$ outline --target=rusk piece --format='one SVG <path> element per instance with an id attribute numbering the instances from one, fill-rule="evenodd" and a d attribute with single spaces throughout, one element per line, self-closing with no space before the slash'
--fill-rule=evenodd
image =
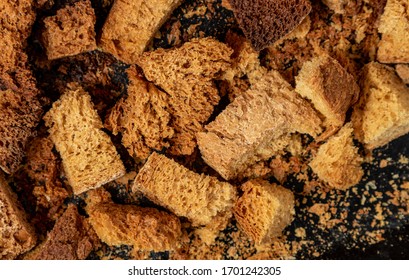
<path id="1" fill-rule="evenodd" d="M 330 187 L 342 190 L 345 190 L 359 183 L 364 173 L 361 166 L 363 159 L 358 152 L 358 148 L 354 146 L 352 137 L 353 129 L 352 124 L 348 123 L 335 135 L 334 135 L 325 143 L 319 147 L 318 152 L 309 165 L 322 181 L 326 182 Z"/>
<path id="2" fill-rule="evenodd" d="M 34 229 L 27 221 L 25 212 L 17 201 L 17 196 L 12 191 L 5 179 L 1 171 L 0 172 L 0 260 L 5 259 L 13 259 L 19 255 L 28 251 L 36 245 L 36 238 Z"/>
<path id="3" fill-rule="evenodd" d="M 178 218 L 171 214 L 152 208 L 144 208 L 132 205 L 120 205 L 112 203 L 100 203 L 87 208 L 89 216 L 89 221 L 92 225 L 100 239 L 105 243 L 111 246 L 132 245 L 134 250 L 155 251 L 168 251 L 176 248 L 181 236 L 181 224 Z"/>
<path id="4" fill-rule="evenodd" d="M 72 6 L 68 6 L 62 9 L 58 10 L 56 15 L 45 18 L 44 23 L 45 29 L 42 35 L 43 43 L 46 50 L 47 57 L 51 60 L 78 54 L 96 49 L 96 45 L 94 25 L 96 21 L 96 17 L 93 9 L 90 0 L 83 0 L 78 2 L 77 2 Z"/>
<path id="5" fill-rule="evenodd" d="M 82 260 L 86 259 L 90 252 L 98 246 L 100 242 L 97 236 L 91 226 L 86 219 L 80 216 L 75 205 L 71 204 L 67 208 L 64 213 L 56 222 L 52 230 L 47 235 L 46 240 L 26 256 L 25 259 L 40 260 Z"/>
<path id="6" fill-rule="evenodd" d="M 380 20 L 378 31 L 382 34 L 382 38 L 378 46 L 377 58 L 380 63 L 409 63 L 409 42 L 408 38 L 409 30 L 409 5 L 408 0 L 388 0 Z"/>
<path id="7" fill-rule="evenodd" d="M 223 177 L 227 180 L 233 179 L 253 164 L 260 160 L 267 159 L 287 146 L 288 142 L 284 140 L 289 134 L 297 132 L 310 135 L 316 137 L 321 131 L 321 120 L 310 104 L 295 93 L 293 89 L 282 77 L 277 71 L 270 71 L 264 76 L 246 92 L 239 96 L 231 103 L 226 108 L 216 119 L 205 127 L 206 131 L 197 133 L 197 140 L 203 159 Z"/>
<path id="8" fill-rule="evenodd" d="M 160 151 L 164 148 L 169 147 L 169 139 L 173 136 L 174 131 L 170 124 L 170 120 L 171 116 L 167 110 L 169 106 L 168 95 L 159 89 L 153 84 L 145 80 L 137 72 L 136 68 L 133 66 L 127 70 L 129 83 L 127 89 L 127 95 L 119 100 L 111 111 L 106 121 L 106 125 L 115 135 L 122 133 L 122 143 L 127 149 L 131 156 L 146 159 L 150 154 L 152 150 Z"/>
<path id="9" fill-rule="evenodd" d="M 97 113 L 92 104 L 90 95 L 77 85 L 69 83 L 68 88 L 58 101 L 54 102 L 52 109 L 45 115 L 44 120 L 49 129 L 50 136 L 61 156 L 63 165 L 68 181 L 72 187 L 75 194 L 79 194 L 93 188 L 97 188 L 104 184 L 124 175 L 125 173 L 125 168 L 111 140 L 107 134 L 101 130 L 103 127 L 102 123 Z"/>
<path id="10" fill-rule="evenodd" d="M 362 84 L 360 101 L 354 107 L 354 111 L 352 117 L 355 133 L 359 140 L 365 144 L 366 148 L 373 149 L 382 146 L 395 139 L 409 132 L 409 89 L 396 74 L 393 68 L 388 67 L 375 62 L 371 62 L 364 67 L 361 83 Z"/>
<path id="11" fill-rule="evenodd" d="M 168 151 L 174 155 L 188 155 L 192 154 L 196 145 L 195 136 L 196 132 L 203 130 L 203 125 L 209 118 L 213 112 L 214 106 L 218 104 L 220 97 L 213 80 L 220 76 L 221 72 L 227 69 L 230 65 L 230 57 L 233 52 L 233 50 L 223 43 L 211 38 L 205 38 L 201 39 L 194 39 L 181 47 L 169 50 L 161 49 L 151 52 L 143 54 L 138 62 L 148 80 L 154 83 L 169 95 L 169 111 L 172 116 L 171 126 L 175 130 L 175 134 L 170 141 L 171 145 Z"/>
<path id="12" fill-rule="evenodd" d="M 324 117 L 323 123 L 327 130 L 328 134 L 333 134 L 344 125 L 346 114 L 351 105 L 356 102 L 359 96 L 359 87 L 355 81 L 354 77 L 347 72 L 335 59 L 326 55 L 317 57 L 304 64 L 296 79 L 296 91 L 302 96 L 310 100 L 314 106 Z"/>
<path id="13" fill-rule="evenodd" d="M 203 225 L 207 225 L 220 215 L 224 215 L 225 211 L 231 211 L 236 198 L 236 191 L 234 187 L 226 182 L 220 182 L 214 177 L 196 174 L 172 160 L 164 156 L 153 152 L 143 167 L 139 172 L 135 180 L 133 191 L 140 191 L 152 201 L 168 209 L 177 215 L 188 218 L 194 226 Z"/>
<path id="14" fill-rule="evenodd" d="M 26 96 L 22 93 L 10 90 L 0 91 L 0 168 L 7 173 L 14 173 L 20 165 L 21 162 L 25 154 L 25 148 L 30 138 L 34 133 L 36 127 L 41 117 L 42 109 L 40 104 L 36 97 L 31 97 L 28 91 Z"/>
<path id="15" fill-rule="evenodd" d="M 395 68 L 397 73 L 402 80 L 405 84 L 409 84 L 409 64 L 397 64 Z"/>
<path id="16" fill-rule="evenodd" d="M 100 42 L 101 46 L 105 51 L 110 53 L 120 60 L 130 64 L 136 64 L 138 56 L 143 53 L 155 34 L 170 15 L 176 7 L 178 7 L 182 0 L 115 0 L 107 19 L 103 27 L 101 40 Z"/>
<path id="17" fill-rule="evenodd" d="M 234 207 L 234 214 L 239 226 L 251 239 L 257 243 L 269 242 L 271 238 L 280 236 L 285 228 L 292 222 L 295 213 L 294 206 L 295 202 L 293 193 L 289 190 L 276 184 L 271 184 L 267 181 L 257 179 L 246 182 L 241 187 L 243 194 L 237 201 Z"/>
<path id="18" fill-rule="evenodd" d="M 286 35 L 296 28 L 311 11 L 311 3 L 307 0 L 249 0 L 229 0 L 234 12 L 235 18 L 243 31 L 247 39 L 251 42 L 253 47 L 258 51 L 260 51 Z"/>

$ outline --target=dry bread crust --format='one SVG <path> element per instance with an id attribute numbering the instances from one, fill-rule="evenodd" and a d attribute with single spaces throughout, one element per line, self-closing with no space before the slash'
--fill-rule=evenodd
<path id="1" fill-rule="evenodd" d="M 88 221 L 79 214 L 75 205 L 70 204 L 62 216 L 56 222 L 51 232 L 48 233 L 46 240 L 26 256 L 25 259 L 38 260 L 85 260 L 91 251 L 99 245 L 99 240 Z"/>
<path id="2" fill-rule="evenodd" d="M 213 220 L 227 211 L 231 211 L 236 198 L 236 191 L 234 187 L 226 182 L 220 182 L 214 177 L 197 174 L 180 165 L 171 159 L 153 152 L 136 177 L 133 189 L 134 192 L 139 191 L 154 202 L 168 209 L 177 215 L 188 218 L 194 226 L 210 224 Z"/>
<path id="3" fill-rule="evenodd" d="M 327 130 L 324 136 L 319 137 L 324 138 L 329 136 L 339 130 L 344 124 L 348 109 L 358 100 L 359 94 L 359 87 L 356 82 L 354 77 L 347 72 L 336 60 L 326 55 L 323 55 L 305 63 L 296 78 L 296 91 L 302 96 L 310 100 L 314 106 L 324 117 L 323 123 Z"/>
<path id="4" fill-rule="evenodd" d="M 377 58 L 380 63 L 409 63 L 409 42 L 408 38 L 409 30 L 409 5 L 407 0 L 388 0 L 379 24 L 378 32 L 382 34 L 382 38 L 378 46 Z"/>
<path id="5" fill-rule="evenodd" d="M 169 148 L 169 140 L 174 135 L 174 131 L 170 124 L 171 116 L 168 111 L 169 101 L 168 95 L 159 89 L 153 84 L 145 80 L 137 71 L 134 65 L 126 71 L 127 73 L 129 82 L 126 96 L 119 100 L 111 111 L 106 121 L 106 125 L 115 135 L 122 133 L 122 143 L 127 149 L 131 156 L 146 159 L 150 154 L 152 150 L 160 151 L 164 148 Z"/>
<path id="6" fill-rule="evenodd" d="M 223 177 L 227 180 L 235 178 L 247 168 L 256 162 L 271 157 L 274 153 L 283 149 L 288 143 L 287 135 L 294 132 L 305 133 L 315 137 L 321 132 L 321 120 L 310 104 L 295 93 L 291 86 L 275 71 L 270 71 L 262 77 L 245 93 L 238 97 L 231 103 L 225 109 L 216 119 L 205 127 L 206 131 L 197 133 L 197 140 L 203 159 Z"/>
<path id="7" fill-rule="evenodd" d="M 371 62 L 364 67 L 361 79 L 361 96 L 359 101 L 354 107 L 354 111 L 352 117 L 355 133 L 359 140 L 365 144 L 366 148 L 373 149 L 382 146 L 399 137 L 409 132 L 409 89 L 396 74 L 393 68 L 375 62 Z"/>
<path id="8" fill-rule="evenodd" d="M 5 179 L 1 171 L 0 172 L 0 260 L 5 259 L 13 259 L 19 255 L 28 251 L 36 245 L 36 237 L 34 229 L 27 221 L 26 215 L 24 211 L 17 200 L 17 196 L 12 191 Z"/>
<path id="9" fill-rule="evenodd" d="M 311 11 L 311 3 L 307 0 L 255 0 L 229 0 L 234 12 L 236 19 L 248 40 L 252 43 L 252 46 L 258 51 L 260 51 L 272 44 L 296 28 Z"/>
<path id="10" fill-rule="evenodd" d="M 402 80 L 405 84 L 409 84 L 409 64 L 397 64 L 395 68 L 398 75 Z"/>
<path id="11" fill-rule="evenodd" d="M 161 25 L 165 22 L 176 7 L 178 7 L 182 0 L 115 0 L 103 28 L 100 44 L 105 51 L 110 53 L 120 60 L 130 64 L 135 64 L 139 56 L 143 53 L 155 34 L 159 29 Z"/>
<path id="12" fill-rule="evenodd" d="M 96 45 L 94 25 L 96 21 L 96 17 L 93 9 L 90 0 L 84 0 L 75 3 L 73 6 L 68 6 L 62 9 L 58 10 L 56 15 L 44 19 L 44 23 L 45 29 L 42 35 L 43 43 L 47 53 L 47 57 L 51 60 L 74 55 L 84 52 L 96 49 Z"/>
<path id="13" fill-rule="evenodd" d="M 361 166 L 363 159 L 358 152 L 358 148 L 354 146 L 352 137 L 353 129 L 352 124 L 348 123 L 335 135 L 330 138 L 326 143 L 319 147 L 318 152 L 309 165 L 322 181 L 326 182 L 330 187 L 342 190 L 345 190 L 359 183 L 364 173 Z"/>
<path id="14" fill-rule="evenodd" d="M 293 193 L 289 190 L 275 184 L 271 184 L 267 181 L 257 179 L 246 182 L 241 187 L 243 194 L 237 201 L 234 207 L 234 215 L 240 227 L 251 239 L 257 243 L 269 242 L 273 237 L 277 237 L 281 235 L 283 230 L 292 222 L 295 213 L 294 206 L 295 202 Z"/>
<path id="15" fill-rule="evenodd" d="M 68 180 L 75 194 L 79 194 L 93 188 L 97 188 L 125 174 L 125 168 L 111 140 L 107 134 L 101 130 L 103 127 L 102 123 L 97 113 L 92 104 L 90 95 L 76 84 L 69 84 L 68 88 L 58 101 L 54 102 L 52 109 L 44 116 L 45 123 L 49 128 L 50 136 L 61 156 L 64 169 Z"/>
<path id="16" fill-rule="evenodd" d="M 133 245 L 133 250 L 156 251 L 167 251 L 175 249 L 178 245 L 181 234 L 181 224 L 178 218 L 171 214 L 152 208 L 144 208 L 132 205 L 119 205 L 112 203 L 100 203 L 86 208 L 89 215 L 89 221 L 92 225 L 100 239 L 105 243 L 111 246 L 119 246 L 124 244 Z"/>
<path id="17" fill-rule="evenodd" d="M 188 155 L 192 154 L 196 145 L 195 134 L 203 129 L 203 125 L 209 118 L 213 112 L 214 106 L 218 104 L 220 97 L 213 80 L 219 76 L 222 72 L 230 66 L 230 57 L 233 51 L 226 45 L 212 38 L 205 38 L 201 39 L 194 39 L 181 47 L 169 50 L 159 49 L 152 52 L 143 53 L 137 64 L 142 68 L 146 78 L 154 83 L 168 94 L 169 111 L 172 116 L 171 125 L 175 132 L 174 136 L 170 140 L 171 145 L 168 151 L 174 155 Z"/>

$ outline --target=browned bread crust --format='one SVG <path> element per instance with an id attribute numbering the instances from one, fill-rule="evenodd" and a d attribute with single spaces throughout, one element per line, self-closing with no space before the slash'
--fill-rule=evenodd
<path id="1" fill-rule="evenodd" d="M 87 208 L 89 216 L 89 221 L 92 225 L 100 239 L 105 243 L 112 246 L 119 246 L 124 244 L 129 245 L 133 245 L 133 250 L 156 251 L 166 251 L 175 249 L 179 243 L 181 235 L 181 224 L 178 218 L 171 214 L 152 208 L 144 208 L 132 205 L 120 205 L 112 203 L 100 203 Z"/>
<path id="2" fill-rule="evenodd" d="M 159 49 L 142 55 L 137 64 L 142 68 L 147 79 L 155 84 L 166 92 L 169 96 L 169 111 L 173 117 L 171 123 L 175 133 L 171 140 L 171 145 L 168 151 L 174 155 L 188 155 L 192 154 L 196 145 L 195 134 L 203 129 L 203 125 L 209 118 L 213 112 L 214 106 L 218 104 L 220 97 L 213 80 L 221 75 L 219 74 L 230 66 L 230 57 L 233 51 L 225 44 L 211 38 L 204 38 L 202 39 L 194 39 L 181 47 L 169 50 Z"/>
<path id="3" fill-rule="evenodd" d="M 139 74 L 134 66 L 127 70 L 127 73 L 129 82 L 127 90 L 127 95 L 119 100 L 111 111 L 106 121 L 106 125 L 115 135 L 122 133 L 122 143 L 127 149 L 131 156 L 146 159 L 150 154 L 152 150 L 160 151 L 164 148 L 169 148 L 169 140 L 174 135 L 174 131 L 170 124 L 171 116 L 168 111 L 169 101 L 168 95 L 159 89 L 153 84 L 147 81 Z"/>
<path id="4" fill-rule="evenodd" d="M 1 171 L 0 172 L 0 260 L 5 259 L 13 259 L 19 255 L 28 251 L 36 245 L 36 237 L 34 229 L 27 221 L 26 214 L 17 200 L 17 196 L 12 191 L 5 179 Z"/>
<path id="5" fill-rule="evenodd" d="M 45 123 L 49 128 L 50 136 L 61 156 L 64 169 L 68 180 L 75 194 L 79 194 L 93 188 L 98 188 L 104 184 L 122 176 L 125 174 L 125 168 L 111 140 L 107 134 L 101 130 L 103 127 L 102 123 L 91 101 L 91 96 L 76 84 L 69 84 L 65 93 L 61 96 L 59 100 L 53 103 L 53 107 L 44 117 Z"/>
<path id="6" fill-rule="evenodd" d="M 91 226 L 82 216 L 80 216 L 75 205 L 70 204 L 62 216 L 58 219 L 51 232 L 48 233 L 46 240 L 33 251 L 28 254 L 24 259 L 43 260 L 82 260 L 87 258 L 91 251 L 99 245 L 99 240 Z"/>
<path id="7" fill-rule="evenodd" d="M 230 103 L 222 113 L 217 116 L 215 121 L 211 122 L 205 127 L 206 131 L 197 133 L 197 140 L 203 159 L 223 177 L 227 180 L 235 178 L 247 168 L 256 162 L 270 157 L 275 153 L 285 148 L 288 143 L 288 135 L 295 132 L 306 133 L 316 137 L 321 131 L 321 120 L 310 104 L 295 93 L 293 89 L 281 76 L 278 72 L 270 71 L 262 77 L 247 91 Z"/>
<path id="8" fill-rule="evenodd" d="M 96 17 L 93 9 L 90 0 L 82 0 L 71 6 L 69 5 L 62 9 L 58 10 L 56 15 L 45 18 L 44 23 L 45 29 L 42 35 L 43 44 L 46 50 L 47 58 L 51 60 L 74 55 L 84 52 L 96 49 L 95 31 L 94 28 Z"/>
<path id="9" fill-rule="evenodd" d="M 254 1 L 250 0 L 229 0 L 234 12 L 236 18 L 245 35 L 252 44 L 254 48 L 258 51 L 262 50 L 272 44 L 276 41 L 283 37 L 297 27 L 309 13 L 311 10 L 311 3 L 307 0 L 258 0 Z"/>
<path id="10" fill-rule="evenodd" d="M 220 182 L 214 177 L 204 175 L 200 175 L 189 170 L 183 166 L 164 156 L 153 152 L 145 164 L 139 172 L 135 180 L 133 191 L 140 191 L 151 200 L 159 205 L 165 207 L 177 215 L 188 218 L 194 225 L 206 225 L 212 222 L 217 216 L 222 215 L 227 211 L 230 211 L 236 198 L 236 191 L 234 187 L 226 182 Z"/>
<path id="11" fill-rule="evenodd" d="M 156 32 L 160 27 L 168 18 L 173 11 L 183 0 L 135 0 L 131 1 L 123 0 L 115 0 L 103 28 L 100 44 L 105 51 L 110 53 L 120 60 L 130 64 L 135 64 L 138 58 L 145 50 Z"/>
<path id="12" fill-rule="evenodd" d="M 294 206 L 295 202 L 293 193 L 289 190 L 276 184 L 271 184 L 267 181 L 258 179 L 249 181 L 242 185 L 243 195 L 237 201 L 234 208 L 234 215 L 240 227 L 251 239 L 257 243 L 270 242 L 271 238 L 280 236 L 285 228 L 292 222 L 295 213 Z"/>

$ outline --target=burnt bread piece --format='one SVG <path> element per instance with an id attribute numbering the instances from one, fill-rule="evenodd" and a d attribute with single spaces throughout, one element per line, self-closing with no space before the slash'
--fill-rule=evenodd
<path id="1" fill-rule="evenodd" d="M 360 89 L 353 76 L 348 73 L 336 60 L 327 55 L 322 55 L 311 60 L 304 64 L 296 79 L 296 90 L 301 96 L 310 100 L 314 106 L 324 117 L 323 123 L 326 128 L 325 136 L 319 138 L 327 137 L 339 130 L 344 124 L 347 111 L 358 99 Z"/>
<path id="2" fill-rule="evenodd" d="M 22 254 L 28 251 L 35 246 L 37 240 L 34 229 L 28 222 L 25 212 L 19 203 L 16 194 L 15 195 L 6 181 L 2 172 L 0 170 L 0 260 L 7 259 L 13 259 Z"/>
<path id="3" fill-rule="evenodd" d="M 155 203 L 168 209 L 177 215 L 188 218 L 194 226 L 207 225 L 220 215 L 224 215 L 225 211 L 231 211 L 236 198 L 236 192 L 235 187 L 228 183 L 219 181 L 217 178 L 198 174 L 188 169 L 163 155 L 153 152 L 137 175 L 133 187 L 134 192 L 140 191 L 148 198 Z"/>
<path id="4" fill-rule="evenodd" d="M 361 180 L 364 174 L 362 167 L 363 159 L 358 152 L 358 148 L 354 146 L 352 137 L 353 129 L 352 124 L 348 123 L 336 134 L 329 138 L 327 142 L 320 146 L 317 153 L 309 165 L 318 176 L 318 178 L 327 183 L 332 188 L 343 190 L 345 190 L 359 183 Z"/>
<path id="5" fill-rule="evenodd" d="M 97 48 L 95 36 L 96 36 L 94 28 L 96 20 L 94 9 L 92 8 L 90 0 L 82 0 L 71 6 L 69 5 L 62 9 L 58 10 L 56 15 L 48 17 L 44 19 L 44 26 L 45 30 L 42 34 L 43 45 L 45 48 L 48 59 L 51 60 L 79 54 L 83 52 L 91 51 Z"/>
<path id="6" fill-rule="evenodd" d="M 181 234 L 182 234 L 180 221 L 176 216 L 153 208 L 148 208 L 131 205 L 120 205 L 110 202 L 98 203 L 86 207 L 89 215 L 89 221 L 99 237 L 103 242 L 111 246 L 132 245 L 134 250 L 151 251 L 167 251 L 176 249 L 180 241 Z"/>
<path id="7" fill-rule="evenodd" d="M 152 82 L 168 94 L 168 110 L 172 117 L 170 125 L 174 130 L 174 136 L 169 140 L 171 145 L 168 150 L 170 154 L 177 155 L 191 155 L 196 147 L 195 134 L 203 129 L 203 125 L 209 118 L 213 112 L 214 107 L 219 103 L 220 99 L 219 93 L 214 80 L 220 76 L 222 72 L 230 67 L 230 57 L 233 51 L 230 47 L 212 38 L 203 38 L 201 39 L 194 39 L 178 48 L 170 49 L 158 49 L 154 51 L 144 53 L 138 61 L 138 65 L 143 69 L 144 74 L 148 80 Z"/>
<path id="8" fill-rule="evenodd" d="M 169 140 L 174 134 L 174 129 L 170 126 L 171 116 L 168 111 L 169 99 L 168 95 L 153 84 L 145 80 L 137 71 L 135 65 L 126 70 L 129 82 L 127 89 L 127 95 L 123 97 L 117 102 L 107 118 L 105 123 L 108 129 L 115 135 L 122 133 L 122 143 L 127 149 L 130 155 L 142 159 L 146 159 L 150 154 L 152 150 L 160 151 L 164 148 L 169 148 Z"/>
<path id="9" fill-rule="evenodd" d="M 382 35 L 382 38 L 378 45 L 377 60 L 382 63 L 409 63 L 409 42 L 408 38 L 409 30 L 409 5 L 407 0 L 388 0 L 385 7 L 384 12 L 381 17 L 378 30 Z"/>
<path id="10" fill-rule="evenodd" d="M 63 167 L 69 183 L 73 189 L 74 194 L 79 194 L 91 189 L 100 187 L 104 184 L 122 176 L 125 174 L 125 168 L 110 138 L 102 129 L 103 125 L 91 101 L 91 96 L 86 92 L 77 84 L 69 84 L 66 90 L 58 101 L 54 102 L 52 107 L 44 117 L 45 123 L 49 130 L 50 136 L 62 158 Z"/>
<path id="11" fill-rule="evenodd" d="M 295 29 L 311 11 L 311 5 L 309 0 L 258 0 L 254 1 L 250 0 L 229 0 L 235 15 L 236 20 L 243 31 L 246 37 L 251 43 L 255 50 L 260 51 L 264 49 Z"/>
<path id="12" fill-rule="evenodd" d="M 308 134 L 315 137 L 321 132 L 321 121 L 318 115 L 309 103 L 294 92 L 293 88 L 282 77 L 278 72 L 272 70 L 259 79 L 249 90 L 236 98 L 218 115 L 214 121 L 205 126 L 205 131 L 197 134 L 198 145 L 203 159 L 225 179 L 229 180 L 235 178 L 247 168 L 260 160 L 267 159 L 288 145 L 288 136 L 292 133 Z"/>
<path id="13" fill-rule="evenodd" d="M 100 44 L 103 50 L 112 54 L 118 59 L 130 64 L 135 64 L 138 58 L 145 50 L 155 34 L 161 26 L 168 18 L 175 8 L 178 7 L 182 0 L 135 0 L 131 1 L 125 0 L 115 0 L 107 19 L 103 27 Z"/>
<path id="14" fill-rule="evenodd" d="M 243 194 L 237 201 L 234 207 L 234 216 L 238 223 L 240 228 L 256 243 L 268 243 L 272 238 L 281 236 L 283 231 L 293 220 L 295 212 L 295 201 L 293 193 L 289 190 L 276 184 L 272 184 L 264 180 L 256 179 L 244 183 L 241 187 Z"/>
<path id="15" fill-rule="evenodd" d="M 409 88 L 397 75 L 393 68 L 374 62 L 372 62 L 364 66 L 361 81 L 361 95 L 359 101 L 354 107 L 352 118 L 355 134 L 360 141 L 365 144 L 366 148 L 371 150 L 384 145 L 397 138 L 409 132 Z"/>
<path id="16" fill-rule="evenodd" d="M 48 233 L 45 241 L 25 256 L 25 259 L 36 260 L 83 260 L 87 258 L 91 251 L 97 248 L 100 242 L 96 234 L 86 219 L 79 214 L 76 206 L 70 203 L 67 208 L 60 218 L 56 222 L 52 230 Z"/>

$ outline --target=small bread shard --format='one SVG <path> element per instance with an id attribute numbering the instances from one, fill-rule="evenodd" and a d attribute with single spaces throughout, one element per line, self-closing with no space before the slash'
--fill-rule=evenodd
<path id="1" fill-rule="evenodd" d="M 174 135 L 174 131 L 170 124 L 171 114 L 166 110 L 169 105 L 168 95 L 159 89 L 153 84 L 143 79 L 138 73 L 135 67 L 133 66 L 127 70 L 129 83 L 127 90 L 127 95 L 119 100 L 111 111 L 106 121 L 106 126 L 111 130 L 114 135 L 122 133 L 122 143 L 127 149 L 131 156 L 142 159 L 146 159 L 150 154 L 152 150 L 160 151 L 164 148 L 169 148 L 169 140 Z"/>
<path id="2" fill-rule="evenodd" d="M 278 72 L 270 71 L 265 75 L 245 93 L 238 97 L 231 103 L 225 109 L 216 119 L 205 127 L 205 132 L 197 133 L 197 140 L 203 159 L 225 179 L 229 180 L 236 177 L 250 166 L 258 161 L 269 158 L 276 152 L 281 151 L 289 142 L 285 140 L 288 135 L 296 132 L 310 135 L 316 137 L 321 131 L 321 121 L 318 115 L 309 103 L 294 92 L 293 88 L 286 82 Z"/>
<path id="3" fill-rule="evenodd" d="M 296 28 L 311 11 L 311 3 L 307 0 L 258 0 L 254 1 L 248 0 L 229 0 L 233 10 L 236 20 L 243 31 L 246 37 L 252 44 L 255 50 L 260 51 L 272 44 Z"/>
<path id="4" fill-rule="evenodd" d="M 329 136 L 339 130 L 344 124 L 347 111 L 357 100 L 359 96 L 359 88 L 353 76 L 348 73 L 336 60 L 327 55 L 323 55 L 315 58 L 305 63 L 296 78 L 296 91 L 302 96 L 310 100 L 318 111 L 323 115 L 324 119 L 323 123 L 327 130 L 327 135 Z"/>
<path id="5" fill-rule="evenodd" d="M 237 221 L 240 228 L 255 242 L 259 244 L 269 242 L 274 237 L 279 237 L 283 231 L 292 221 L 295 213 L 294 206 L 295 202 L 293 193 L 289 190 L 276 184 L 272 184 L 264 180 L 256 179 L 244 183 L 241 187 L 243 194 L 237 201 L 234 207 L 234 216 Z"/>
<path id="6" fill-rule="evenodd" d="M 29 140 L 35 132 L 36 127 L 41 118 L 42 109 L 38 99 L 34 96 L 30 96 L 30 92 L 28 91 L 26 96 L 22 93 L 10 90 L 0 91 L 0 168 L 7 173 L 14 173 L 18 168 L 25 154 L 25 148 Z"/>
<path id="7" fill-rule="evenodd" d="M 62 158 L 62 163 L 69 183 L 73 189 L 75 194 L 79 194 L 93 188 L 98 188 L 104 184 L 122 176 L 125 174 L 125 168 L 111 140 L 107 134 L 101 130 L 103 125 L 97 113 L 92 104 L 90 95 L 76 84 L 69 84 L 66 92 L 62 95 L 58 101 L 54 102 L 52 108 L 44 117 L 46 125 L 49 129 L 50 136 Z"/>
<path id="8" fill-rule="evenodd" d="M 168 50 L 160 49 L 150 52 L 144 53 L 139 60 L 138 64 L 142 69 L 147 79 L 165 91 L 169 96 L 169 111 L 172 116 L 171 125 L 175 132 L 174 136 L 170 140 L 171 145 L 167 152 L 173 155 L 191 155 L 196 147 L 195 134 L 203 129 L 203 125 L 209 118 L 213 112 L 214 106 L 218 104 L 220 97 L 213 80 L 220 76 L 221 72 L 227 69 L 230 65 L 230 57 L 233 52 L 227 45 L 211 38 L 204 38 L 202 39 L 194 39 L 178 48 Z"/>
<path id="9" fill-rule="evenodd" d="M 345 7 L 348 3 L 348 0 L 322 0 L 323 3 L 336 13 L 339 14 L 344 14 L 345 12 Z"/>
<path id="10" fill-rule="evenodd" d="M 380 20 L 378 31 L 382 34 L 382 38 L 378 45 L 378 49 L 377 58 L 380 63 L 409 63 L 409 42 L 408 38 L 409 30 L 409 5 L 407 0 L 388 0 L 385 7 L 384 12 Z"/>
<path id="11" fill-rule="evenodd" d="M 194 226 L 205 225 L 209 224 L 220 215 L 224 215 L 224 213 L 231 210 L 236 198 L 236 191 L 234 187 L 226 182 L 220 182 L 214 177 L 196 174 L 169 158 L 153 152 L 145 164 L 139 172 L 135 180 L 133 191 L 140 191 L 149 199 L 155 203 L 168 209 L 177 215 L 188 218 Z"/>
<path id="12" fill-rule="evenodd" d="M 37 240 L 34 229 L 27 221 L 27 218 L 25 213 L 18 201 L 17 198 L 6 181 L 1 171 L 0 172 L 0 260 L 9 259 L 13 259 L 22 254 L 28 251 L 35 246 Z"/>
<path id="13" fill-rule="evenodd" d="M 178 7 L 182 0 L 115 0 L 107 19 L 103 27 L 100 44 L 103 50 L 112 54 L 118 59 L 130 64 L 135 64 L 138 58 L 146 49 L 155 34 L 172 13 L 174 9 Z"/>
<path id="14" fill-rule="evenodd" d="M 134 250 L 155 251 L 167 251 L 175 249 L 178 245 L 181 234 L 181 224 L 178 218 L 171 214 L 152 208 L 147 208 L 131 205 L 120 205 L 110 202 L 108 203 L 101 203 L 93 205 L 87 208 L 87 212 L 89 215 L 89 221 L 92 225 L 100 239 L 105 243 L 111 246 L 132 245 Z"/>
<path id="15" fill-rule="evenodd" d="M 48 59 L 51 60 L 79 54 L 83 52 L 91 51 L 97 49 L 95 37 L 96 36 L 95 29 L 96 16 L 91 4 L 90 0 L 83 0 L 78 2 L 77 2 L 72 6 L 69 5 L 62 9 L 58 10 L 56 15 L 45 18 L 44 23 L 45 29 L 42 35 L 43 44 L 45 48 Z"/>
<path id="16" fill-rule="evenodd" d="M 79 215 L 76 205 L 70 204 L 60 218 L 56 222 L 52 230 L 47 235 L 46 240 L 26 256 L 25 259 L 38 260 L 82 260 L 86 259 L 92 250 L 96 249 L 100 242 L 96 234 L 86 219 Z"/>
<path id="17" fill-rule="evenodd" d="M 318 152 L 309 165 L 322 181 L 326 182 L 331 187 L 336 189 L 345 190 L 359 183 L 364 173 L 361 166 L 363 159 L 358 152 L 358 148 L 354 146 L 352 137 L 353 129 L 352 124 L 348 123 L 335 135 L 331 136 L 328 141 L 319 147 Z"/>
<path id="18" fill-rule="evenodd" d="M 361 82 L 361 95 L 359 101 L 354 107 L 352 118 L 355 134 L 359 140 L 365 144 L 366 148 L 371 150 L 384 145 L 397 138 L 409 132 L 409 89 L 404 83 L 396 74 L 393 68 L 375 62 L 371 62 L 364 67 Z"/>
<path id="19" fill-rule="evenodd" d="M 395 66 L 396 71 L 398 75 L 402 80 L 405 84 L 409 84 L 409 64 L 399 64 Z"/>

